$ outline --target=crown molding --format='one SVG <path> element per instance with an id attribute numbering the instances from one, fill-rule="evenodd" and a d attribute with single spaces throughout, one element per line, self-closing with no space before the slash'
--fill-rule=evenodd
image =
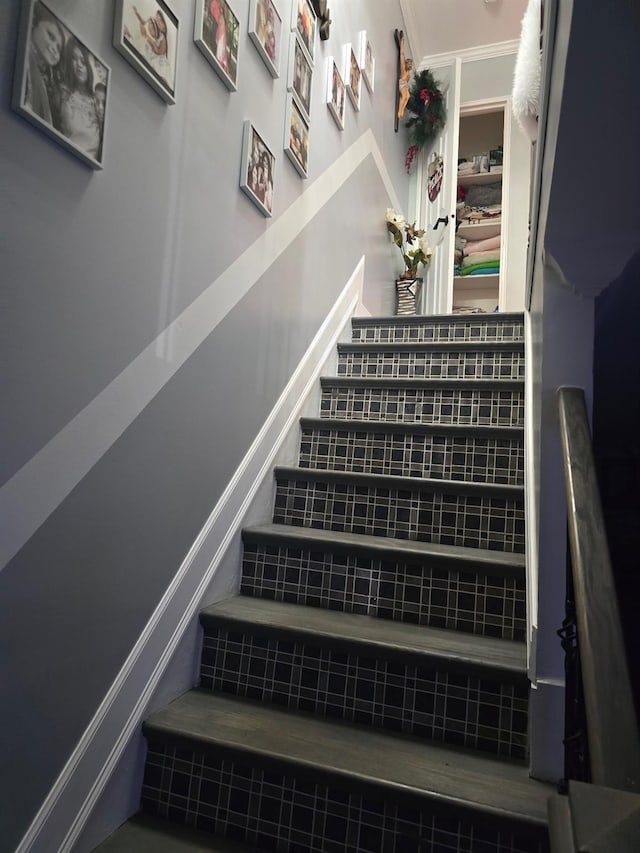
<path id="1" fill-rule="evenodd" d="M 446 64 L 455 58 L 460 58 L 462 62 L 469 62 L 476 61 L 508 55 L 517 53 L 519 43 L 519 39 L 514 39 L 495 43 L 441 53 L 423 57 L 419 65 L 419 71 L 427 68 Z"/>

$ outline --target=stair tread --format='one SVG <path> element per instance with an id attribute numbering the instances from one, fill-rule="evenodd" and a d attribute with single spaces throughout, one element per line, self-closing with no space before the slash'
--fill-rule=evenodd
<path id="1" fill-rule="evenodd" d="M 148 815 L 138 814 L 125 823 L 100 845 L 95 849 L 93 853 L 260 853 L 258 848 L 227 839 L 218 838 L 182 825 Z"/>
<path id="2" fill-rule="evenodd" d="M 521 390 L 524 386 L 524 379 L 511 379 L 445 378 L 412 378 L 341 376 L 321 376 L 320 381 L 322 387 L 350 387 L 354 386 L 372 388 L 378 387 L 417 388 L 433 388 L 462 389 L 466 388 L 498 390 Z"/>
<path id="3" fill-rule="evenodd" d="M 357 431 L 376 432 L 393 432 L 440 435 L 448 435 L 463 438 L 469 437 L 522 439 L 524 435 L 524 427 L 517 426 L 484 425 L 466 424 L 435 424 L 418 422 L 396 421 L 378 421 L 358 420 L 353 418 L 343 419 L 312 417 L 301 417 L 300 424 L 303 429 L 332 429 L 349 432 Z"/>
<path id="4" fill-rule="evenodd" d="M 444 663 L 486 668 L 505 674 L 526 677 L 526 647 L 524 643 L 405 623 L 379 619 L 371 617 L 240 595 L 218 602 L 203 609 L 201 615 L 203 622 L 220 621 L 238 626 L 237 631 L 244 625 L 277 631 L 291 631 L 301 637 L 341 644 L 358 643 L 366 644 L 373 653 L 390 656 L 405 654 L 436 658 Z"/>
<path id="5" fill-rule="evenodd" d="M 303 481 L 315 480 L 326 481 L 344 481 L 362 484 L 366 486 L 396 489 L 414 490 L 419 489 L 490 496 L 517 500 L 524 498 L 524 486 L 462 480 L 458 480 L 378 474 L 331 469 L 306 468 L 297 466 L 275 466 L 274 471 L 276 479 L 295 479 Z"/>
<path id="6" fill-rule="evenodd" d="M 231 750 L 338 776 L 356 783 L 382 785 L 403 797 L 410 794 L 496 816 L 529 821 L 539 826 L 546 826 L 546 803 L 555 788 L 530 779 L 524 766 L 518 763 L 417 741 L 407 736 L 371 730 L 351 723 L 345 723 L 196 689 L 186 693 L 152 716 L 145 722 L 145 734 L 195 740 L 204 746 Z"/>
<path id="7" fill-rule="evenodd" d="M 359 341 L 346 342 L 337 344 L 338 353 L 345 352 L 399 352 L 462 351 L 501 351 L 524 352 L 524 340 L 456 340 L 444 341 L 421 341 L 397 342 L 387 341 L 383 342 Z"/>
<path id="8" fill-rule="evenodd" d="M 293 541 L 297 543 L 322 546 L 331 545 L 340 545 L 374 552 L 384 558 L 392 554 L 401 554 L 407 557 L 422 560 L 426 557 L 436 557 L 444 560 L 461 561 L 479 566 L 497 566 L 507 569 L 525 570 L 525 554 L 501 551 L 394 538 L 294 526 L 290 525 L 273 523 L 248 527 L 243 530 L 243 541 L 258 541 L 264 538 Z"/>

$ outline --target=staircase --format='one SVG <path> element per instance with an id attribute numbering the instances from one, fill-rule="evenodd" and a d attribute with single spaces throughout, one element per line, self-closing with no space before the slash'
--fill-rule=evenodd
<path id="1" fill-rule="evenodd" d="M 206 608 L 200 616 L 204 631 L 200 685 L 145 721 L 148 752 L 142 795 L 143 816 L 134 818 L 99 848 L 101 853 L 215 850 L 358 851 L 365 853 L 542 853 L 547 850 L 546 801 L 553 789 L 529 779 L 526 766 L 528 691 L 525 648 L 524 499 L 523 491 L 524 351 L 522 314 L 353 319 L 353 342 L 338 346 L 338 376 L 322 379 L 321 418 L 302 418 L 299 466 L 276 468 L 273 523 L 245 530 L 241 595 Z"/>

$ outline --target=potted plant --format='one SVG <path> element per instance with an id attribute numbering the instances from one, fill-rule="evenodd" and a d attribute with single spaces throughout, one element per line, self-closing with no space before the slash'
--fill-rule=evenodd
<path id="1" fill-rule="evenodd" d="M 391 234 L 394 243 L 399 249 L 402 256 L 404 268 L 396 280 L 397 313 L 415 313 L 416 301 L 422 281 L 418 274 L 419 267 L 427 268 L 431 261 L 433 250 L 424 235 L 424 230 L 415 228 L 415 223 L 409 224 L 402 215 L 389 208 L 386 214 L 387 231 Z"/>

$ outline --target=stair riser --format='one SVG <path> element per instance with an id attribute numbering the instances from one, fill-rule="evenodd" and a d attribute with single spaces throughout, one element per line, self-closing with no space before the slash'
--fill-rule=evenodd
<path id="1" fill-rule="evenodd" d="M 423 738 L 521 759 L 526 757 L 527 704 L 528 692 L 525 678 L 515 685 L 491 672 L 480 675 L 451 671 L 444 662 L 428 665 L 374 658 L 375 651 L 368 647 L 348 651 L 331 647 L 328 643 L 295 641 L 295 633 L 269 637 L 241 629 L 212 631 L 206 626 L 201 665 L 201 686 L 208 689 L 404 733 Z"/>
<path id="2" fill-rule="evenodd" d="M 288 480 L 284 479 L 277 482 L 274 516 L 275 523 L 346 532 L 522 553 L 524 549 L 524 511 L 522 502 L 507 498 L 444 493 L 416 485 L 415 490 L 316 481 Z"/>
<path id="3" fill-rule="evenodd" d="M 338 376 L 378 378 L 459 379 L 503 379 L 520 380 L 524 378 L 524 355 L 520 353 L 504 352 L 386 352 L 343 352 L 339 354 L 337 369 Z"/>
<path id="4" fill-rule="evenodd" d="M 526 612 L 524 582 L 511 578 L 443 568 L 426 562 L 411 564 L 400 558 L 396 560 L 334 553 L 289 545 L 245 544 L 241 594 L 353 613 L 357 613 L 511 640 L 525 640 Z"/>
<path id="5" fill-rule="evenodd" d="M 375 421 L 397 421 L 407 423 L 417 423 L 446 425 L 505 426 L 523 427 L 524 421 L 524 397 L 521 391 L 489 389 L 373 388 L 354 385 L 347 387 L 332 386 L 323 388 L 321 402 L 321 416 L 327 418 Z"/>
<path id="6" fill-rule="evenodd" d="M 263 849 L 295 853 L 379 853 L 386 850 L 401 853 L 546 853 L 548 848 L 543 830 L 525 823 L 498 828 L 470 813 L 436 809 L 432 803 L 416 801 L 380 790 L 353 791 L 341 778 L 319 779 L 312 770 L 305 774 L 293 766 L 265 767 L 250 756 L 226 757 L 208 754 L 188 745 L 162 744 L 154 741 L 150 744 L 144 778 L 142 804 L 146 812 L 259 846 Z"/>
<path id="7" fill-rule="evenodd" d="M 437 479 L 468 481 L 521 486 L 524 482 L 524 449 L 521 441 L 513 439 L 504 439 L 429 435 L 393 432 L 372 432 L 314 428 L 302 430 L 299 463 L 301 467 L 343 471 Z"/>
<path id="8" fill-rule="evenodd" d="M 479 316 L 475 318 L 448 319 L 433 323 L 412 322 L 408 323 L 386 322 L 382 321 L 373 325 L 360 326 L 355 324 L 352 331 L 353 342 L 372 343 L 388 343 L 392 342 L 417 343 L 464 341 L 486 342 L 499 341 L 514 341 L 519 342 L 524 340 L 524 328 L 522 319 L 517 321 L 497 322 Z"/>

